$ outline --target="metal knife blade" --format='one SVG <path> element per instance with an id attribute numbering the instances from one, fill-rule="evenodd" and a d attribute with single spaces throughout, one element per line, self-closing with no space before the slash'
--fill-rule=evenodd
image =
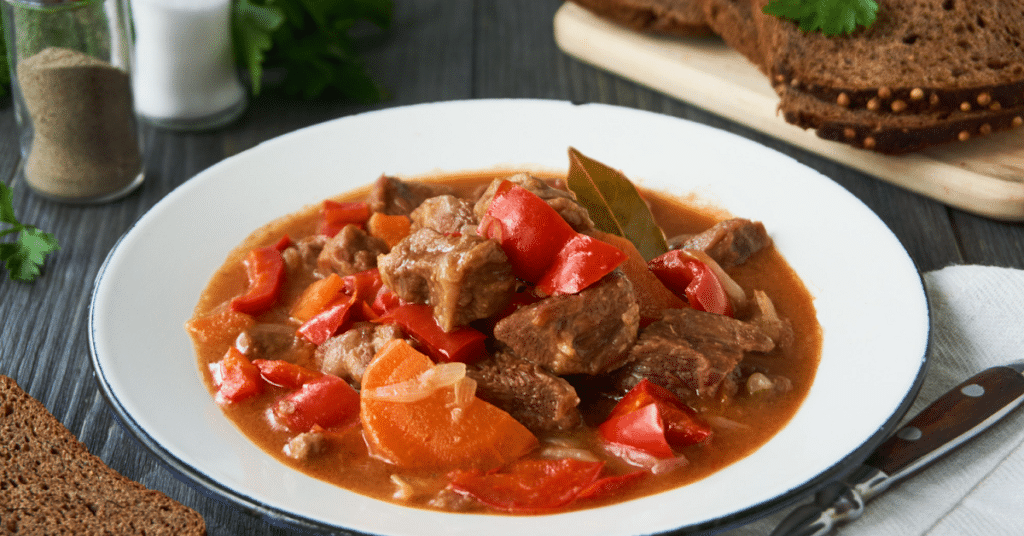
<path id="1" fill-rule="evenodd" d="M 886 490 L 896 482 L 909 476 L 972 438 L 1024 403 L 1024 361 L 986 369 L 948 391 L 906 423 L 870 454 L 865 463 L 841 480 L 827 485 L 817 492 L 812 503 L 796 507 L 776 528 L 770 536 L 822 536 L 830 532 L 834 526 L 854 520 L 862 514 L 866 503 Z"/>

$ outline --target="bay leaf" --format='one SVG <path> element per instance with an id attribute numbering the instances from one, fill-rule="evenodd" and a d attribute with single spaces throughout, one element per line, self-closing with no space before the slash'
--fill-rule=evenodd
<path id="1" fill-rule="evenodd" d="M 578 200 L 589 212 L 592 219 L 599 230 L 626 238 L 631 241 L 647 262 L 669 250 L 663 231 L 656 223 L 647 205 L 634 185 L 622 172 L 584 155 L 574 148 L 569 147 L 570 162 L 566 185 L 576 194 Z"/>

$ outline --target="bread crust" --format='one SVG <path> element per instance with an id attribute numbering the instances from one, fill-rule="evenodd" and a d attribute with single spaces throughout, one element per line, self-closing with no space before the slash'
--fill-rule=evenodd
<path id="1" fill-rule="evenodd" d="M 989 109 L 995 112 L 1024 105 L 1024 52 L 1019 17 L 1008 14 L 1015 9 L 1003 0 L 880 0 L 877 20 L 869 29 L 862 28 L 847 36 L 829 37 L 816 32 L 804 33 L 794 23 L 760 13 L 769 0 L 753 0 L 753 10 L 760 15 L 754 18 L 772 87 L 786 85 L 823 101 L 853 110 L 864 109 L 895 114 L 915 114 Z"/>
<path id="2" fill-rule="evenodd" d="M 753 21 L 752 6 L 750 0 L 704 0 L 703 10 L 707 23 L 714 33 L 719 35 L 728 46 L 740 53 L 763 72 L 767 74 L 765 64 L 765 57 L 761 50 L 757 29 Z"/>
<path id="3" fill-rule="evenodd" d="M 10 378 L 0 374 L 0 533 L 7 534 L 109 534 L 206 535 L 205 521 L 199 514 L 158 491 L 150 490 L 116 472 L 95 456 L 39 402 L 26 393 Z"/>
<path id="4" fill-rule="evenodd" d="M 1024 106 L 996 111 L 962 111 L 896 115 L 872 112 L 867 110 L 851 110 L 822 102 L 814 97 L 790 88 L 783 88 L 779 108 L 786 121 L 806 129 L 815 129 L 818 137 L 885 154 L 903 154 L 942 144 L 967 140 L 1024 126 Z"/>
<path id="5" fill-rule="evenodd" d="M 712 31 L 704 19 L 702 0 L 570 0 L 578 5 L 607 20 L 641 32 L 687 37 L 711 35 Z"/>
<path id="6" fill-rule="evenodd" d="M 668 19 L 700 7 L 701 21 L 766 74 L 780 100 L 778 110 L 786 121 L 805 129 L 815 129 L 818 137 L 885 154 L 901 154 L 1020 127 L 1024 116 L 1024 33 L 1020 19 L 1006 14 L 1024 11 L 1023 0 L 1011 0 L 1021 6 L 1006 6 L 1006 0 L 878 0 L 880 8 L 876 23 L 846 36 L 830 37 L 817 32 L 803 33 L 796 23 L 762 13 L 769 0 L 572 0 L 598 14 L 643 32 L 670 24 Z"/>

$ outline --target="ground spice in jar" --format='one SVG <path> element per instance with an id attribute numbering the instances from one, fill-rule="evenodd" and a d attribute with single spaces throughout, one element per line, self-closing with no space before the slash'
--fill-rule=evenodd
<path id="1" fill-rule="evenodd" d="M 36 191 L 56 198 L 73 199 L 99 198 L 125 191 L 141 178 L 142 162 L 132 102 L 130 77 L 127 72 L 97 58 L 67 48 L 49 47 L 19 62 L 16 70 L 22 96 L 30 117 L 33 130 L 32 144 L 24 166 L 25 181 Z"/>

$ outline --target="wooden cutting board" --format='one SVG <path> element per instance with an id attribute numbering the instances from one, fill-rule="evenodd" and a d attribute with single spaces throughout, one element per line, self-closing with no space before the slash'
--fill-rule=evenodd
<path id="1" fill-rule="evenodd" d="M 578 59 L 835 161 L 899 186 L 970 212 L 1001 220 L 1024 221 L 1024 128 L 899 156 L 882 155 L 818 138 L 814 133 L 789 124 L 776 112 L 778 98 L 764 75 L 741 55 L 727 47 L 717 38 L 675 38 L 642 34 L 608 22 L 571 2 L 565 2 L 554 17 L 554 34 L 556 42 L 562 51 Z"/>

